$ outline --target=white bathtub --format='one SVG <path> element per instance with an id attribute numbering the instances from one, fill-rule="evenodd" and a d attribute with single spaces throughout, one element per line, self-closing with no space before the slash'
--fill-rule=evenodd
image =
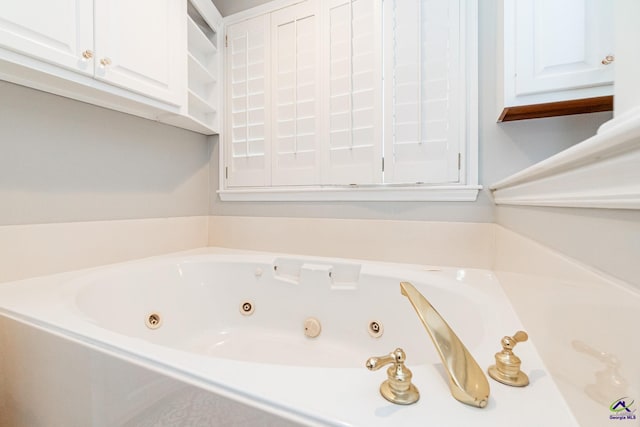
<path id="1" fill-rule="evenodd" d="M 534 348 L 535 337 L 515 347 L 532 382 L 527 388 L 511 388 L 490 380 L 491 390 L 488 407 L 480 409 L 461 404 L 451 396 L 441 363 L 428 336 L 408 300 L 400 294 L 399 281 L 410 281 L 429 299 L 484 369 L 493 363 L 501 338 L 523 328 L 491 271 L 388 264 L 264 254 L 220 254 L 221 250 L 207 249 L 195 254 L 178 254 L 84 271 L 0 285 L 0 314 L 102 353 L 243 404 L 286 421 L 307 425 L 400 426 L 423 425 L 508 426 L 577 425 Z M 384 369 L 373 373 L 364 368 L 367 358 L 388 353 L 398 347 L 402 347 L 422 398 L 411 406 L 392 405 L 380 396 L 378 386 L 387 377 Z M 317 338 L 305 337 L 304 320 L 316 318 L 322 326 Z M 374 338 L 369 328 L 373 321 L 382 326 L 382 335 Z M 147 321 L 152 314 L 161 326 L 151 329 Z M 241 308 L 248 302 L 254 311 L 248 316 Z"/>

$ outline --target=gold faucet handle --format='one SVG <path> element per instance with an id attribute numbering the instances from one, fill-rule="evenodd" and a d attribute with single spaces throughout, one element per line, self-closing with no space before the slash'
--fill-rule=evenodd
<path id="1" fill-rule="evenodd" d="M 511 337 L 516 343 L 523 342 L 527 341 L 529 338 L 529 334 L 528 334 L 524 331 L 518 331 Z"/>
<path id="2" fill-rule="evenodd" d="M 524 331 L 517 331 L 512 338 L 517 342 L 524 342 L 528 340 L 528 334 Z"/>
<path id="3" fill-rule="evenodd" d="M 403 366 L 406 356 L 405 352 L 401 348 L 397 348 L 397 349 L 387 355 L 378 357 L 372 357 L 367 360 L 366 365 L 367 368 L 372 371 L 378 370 L 382 367 L 391 363 L 399 364 Z"/>
<path id="4" fill-rule="evenodd" d="M 419 399 L 419 393 L 416 387 L 411 383 L 412 373 L 404 364 L 406 357 L 406 353 L 400 348 L 398 348 L 387 355 L 378 357 L 372 357 L 367 360 L 366 365 L 367 369 L 373 371 L 377 370 L 386 365 L 392 365 L 387 370 L 388 379 L 383 382 L 380 387 L 380 392 L 384 398 L 393 403 L 406 405 L 414 403 Z"/>
<path id="5" fill-rule="evenodd" d="M 504 351 L 512 351 L 516 344 L 520 342 L 524 342 L 528 340 L 528 334 L 523 331 L 518 331 L 511 337 L 507 336 L 503 337 L 501 343 Z"/>
<path id="6" fill-rule="evenodd" d="M 528 334 L 523 331 L 517 331 L 512 337 L 508 336 L 503 337 L 501 341 L 502 351 L 495 354 L 496 364 L 489 367 L 488 372 L 489 376 L 495 380 L 504 384 L 512 386 L 521 387 L 525 386 L 529 384 L 529 380 L 526 374 L 520 370 L 521 362 L 520 358 L 513 353 L 513 348 L 520 342 L 524 342 L 528 340 Z"/>

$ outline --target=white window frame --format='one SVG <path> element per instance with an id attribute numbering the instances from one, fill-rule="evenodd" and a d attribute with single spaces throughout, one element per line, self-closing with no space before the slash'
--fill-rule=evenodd
<path id="1" fill-rule="evenodd" d="M 479 159 L 478 130 L 478 0 L 461 0 L 461 18 L 465 21 L 462 26 L 461 40 L 464 44 L 465 58 L 466 124 L 463 128 L 467 138 L 461 143 L 460 170 L 460 183 L 442 185 L 426 184 L 392 184 L 346 185 L 342 186 L 330 185 L 279 187 L 256 187 L 230 188 L 226 187 L 225 134 L 220 135 L 219 177 L 220 187 L 217 192 L 221 200 L 226 201 L 475 201 L 479 192 L 482 188 L 478 181 L 478 163 Z M 296 4 L 302 0 L 276 0 L 225 18 L 225 26 Z"/>

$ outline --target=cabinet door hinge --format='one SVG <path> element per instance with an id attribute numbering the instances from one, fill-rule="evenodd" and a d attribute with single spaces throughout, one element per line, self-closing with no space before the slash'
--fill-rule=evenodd
<path id="1" fill-rule="evenodd" d="M 225 47 L 228 47 L 228 35 L 225 35 Z"/>
<path id="2" fill-rule="evenodd" d="M 228 166 L 226 166 L 225 169 L 225 179 L 228 179 Z"/>
<path id="3" fill-rule="evenodd" d="M 461 153 L 458 153 L 458 170 L 461 170 Z"/>
<path id="4" fill-rule="evenodd" d="M 385 168 L 384 156 L 383 158 L 382 156 L 382 172 L 384 172 Z"/>

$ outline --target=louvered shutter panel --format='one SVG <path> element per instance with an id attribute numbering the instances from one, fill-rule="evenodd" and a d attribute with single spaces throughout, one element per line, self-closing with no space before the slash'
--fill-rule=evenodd
<path id="1" fill-rule="evenodd" d="M 381 20 L 376 0 L 332 0 L 322 3 L 326 7 L 325 34 L 324 40 L 328 45 L 328 56 L 323 74 L 327 87 L 325 95 L 327 130 L 324 167 L 324 182 L 328 184 L 369 184 L 380 183 L 382 179 L 381 159 L 382 155 L 382 98 L 381 51 L 380 29 Z"/>
<path id="2" fill-rule="evenodd" d="M 454 183 L 459 181 L 458 156 L 465 137 L 464 128 L 465 106 L 460 97 L 464 87 L 460 46 L 461 37 L 459 0 L 389 0 L 384 2 L 385 26 L 385 158 L 386 162 L 385 181 L 391 183 Z"/>
<path id="3" fill-rule="evenodd" d="M 315 1 L 307 1 L 272 13 L 271 19 L 273 53 L 272 74 L 273 78 L 272 105 L 273 124 L 272 135 L 272 185 L 316 185 L 320 183 L 319 124 L 319 53 L 317 36 L 318 32 L 318 19 Z"/>
<path id="4" fill-rule="evenodd" d="M 271 186 L 269 126 L 270 121 L 268 105 L 269 99 L 269 78 L 268 74 L 269 54 L 269 16 L 265 15 L 228 26 L 227 34 L 227 113 L 226 151 L 228 172 L 227 186 L 232 187 L 257 186 Z"/>

